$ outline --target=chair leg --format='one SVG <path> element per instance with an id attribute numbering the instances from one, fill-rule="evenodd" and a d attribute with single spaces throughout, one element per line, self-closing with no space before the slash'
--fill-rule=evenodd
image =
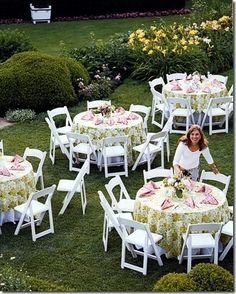
<path id="1" fill-rule="evenodd" d="M 105 214 L 104 215 L 103 231 L 103 235 L 102 238 L 104 247 L 104 251 L 107 252 L 108 242 L 109 233 L 108 224 L 108 220 Z"/>
<path id="2" fill-rule="evenodd" d="M 220 261 L 222 261 L 225 257 L 230 249 L 233 245 L 233 238 L 231 238 L 231 239 L 221 254 L 219 258 Z"/>
<path id="3" fill-rule="evenodd" d="M 147 248 L 144 249 L 143 262 L 143 272 L 142 270 L 144 276 L 145 275 L 147 274 L 147 263 L 148 259 L 147 252 Z"/>
<path id="4" fill-rule="evenodd" d="M 81 188 L 81 199 L 82 209 L 83 215 L 85 214 L 86 206 L 87 206 L 87 202 L 86 193 L 84 181 Z"/>
<path id="5" fill-rule="evenodd" d="M 167 156 L 167 160 L 169 163 L 170 153 L 170 148 L 169 139 L 169 135 L 168 133 L 166 143 Z"/>
<path id="6" fill-rule="evenodd" d="M 188 247 L 188 252 L 187 267 L 187 272 L 188 274 L 191 269 L 192 259 L 192 252 L 191 247 Z"/>
<path id="7" fill-rule="evenodd" d="M 63 205 L 59 213 L 59 215 L 64 214 L 65 210 L 69 204 L 73 196 L 74 195 L 70 193 L 72 192 L 68 192 L 65 197 L 63 201 Z"/>
<path id="8" fill-rule="evenodd" d="M 35 241 L 36 241 L 36 233 L 35 228 L 34 217 L 32 216 L 30 216 L 31 229 L 32 235 L 32 240 Z"/>
<path id="9" fill-rule="evenodd" d="M 43 175 L 41 175 L 40 178 L 41 185 L 41 189 L 44 189 L 44 182 Z"/>
<path id="10" fill-rule="evenodd" d="M 122 240 L 122 245 L 121 260 L 121 268 L 124 269 L 125 260 L 126 250 L 126 245 L 124 240 Z"/>
<path id="11" fill-rule="evenodd" d="M 25 214 L 21 214 L 20 220 L 19 221 L 15 230 L 14 235 L 18 235 L 19 232 L 24 220 L 25 216 Z"/>

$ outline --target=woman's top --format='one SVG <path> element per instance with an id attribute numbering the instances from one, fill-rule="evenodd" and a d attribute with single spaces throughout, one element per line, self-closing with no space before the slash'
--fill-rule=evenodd
<path id="1" fill-rule="evenodd" d="M 192 152 L 187 145 L 186 145 L 182 142 L 180 142 L 176 150 L 175 155 L 173 161 L 173 166 L 178 165 L 187 170 L 198 167 L 199 165 L 199 161 L 201 153 L 202 154 L 207 162 L 208 164 L 212 164 L 214 162 L 209 150 L 209 148 L 207 147 L 200 151 L 199 150 Z"/>

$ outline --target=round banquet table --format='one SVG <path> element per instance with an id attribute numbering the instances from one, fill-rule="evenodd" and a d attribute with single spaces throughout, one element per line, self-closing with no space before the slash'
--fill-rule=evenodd
<path id="1" fill-rule="evenodd" d="M 161 210 L 161 204 L 164 200 L 171 192 L 171 188 L 165 187 L 162 182 L 158 182 L 160 188 L 155 190 L 155 194 L 147 197 L 142 197 L 136 196 L 134 211 L 134 219 L 141 222 L 148 223 L 151 232 L 162 234 L 163 238 L 158 244 L 165 249 L 167 258 L 176 257 L 181 254 L 182 244 L 182 234 L 186 232 L 188 224 L 205 223 L 215 222 L 218 223 L 222 222 L 225 223 L 230 219 L 230 215 L 228 207 L 228 203 L 225 194 L 219 189 L 213 186 L 205 184 L 204 185 L 209 186 L 212 190 L 212 195 L 217 199 L 218 203 L 217 205 L 209 204 L 200 204 L 204 197 L 204 193 L 196 192 L 204 183 L 195 182 L 194 190 L 186 193 L 192 196 L 196 205 L 194 209 L 184 204 L 184 198 L 182 199 L 175 197 L 171 199 L 174 205 L 166 209 Z"/>
<path id="2" fill-rule="evenodd" d="M 31 192 L 35 191 L 35 182 L 33 170 L 31 163 L 26 160 L 20 163 L 20 166 L 24 167 L 24 170 L 14 170 L 10 169 L 13 164 L 11 161 L 13 158 L 13 156 L 0 156 L 0 167 L 6 167 L 12 175 L 6 176 L 0 175 L 0 225 L 7 221 L 14 221 L 14 212 L 13 208 L 18 205 L 26 201 L 28 197 Z"/>
<path id="3" fill-rule="evenodd" d="M 179 80 L 178 82 L 182 90 L 173 90 L 173 85 L 171 82 L 164 85 L 163 89 L 163 93 L 165 97 L 182 98 L 189 98 L 191 102 L 191 106 L 193 110 L 200 112 L 207 108 L 210 98 L 214 98 L 226 96 L 228 92 L 225 86 L 225 85 L 222 84 L 222 89 L 221 87 L 213 86 L 212 82 L 213 81 L 209 79 L 205 79 L 204 81 L 194 85 L 192 81 L 193 80 L 188 80 L 184 79 L 186 80 Z M 187 89 L 191 86 L 189 85 L 193 85 L 192 88 L 195 91 L 191 93 L 187 93 Z M 210 90 L 210 94 L 203 91 L 207 86 Z"/>
<path id="4" fill-rule="evenodd" d="M 135 154 L 133 151 L 133 147 L 137 145 L 141 144 L 145 141 L 146 137 L 143 121 L 142 117 L 140 115 L 136 114 L 138 118 L 134 120 L 129 120 L 127 125 L 117 122 L 111 126 L 107 124 L 108 118 L 103 118 L 103 123 L 99 124 L 100 125 L 95 125 L 94 121 L 83 120 L 82 118 L 87 112 L 83 112 L 78 114 L 74 117 L 72 129 L 73 132 L 77 132 L 88 135 L 90 137 L 91 141 L 98 149 L 102 147 L 102 140 L 107 137 L 124 136 L 124 135 L 128 137 L 128 165 L 133 165 L 135 158 Z M 123 114 L 113 114 L 112 118 L 116 121 L 116 118 L 121 117 L 127 116 L 129 112 L 127 111 Z"/>

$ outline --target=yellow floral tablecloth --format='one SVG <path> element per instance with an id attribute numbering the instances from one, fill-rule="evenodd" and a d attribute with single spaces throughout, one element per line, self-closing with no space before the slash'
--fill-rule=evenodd
<path id="1" fill-rule="evenodd" d="M 72 129 L 73 132 L 78 132 L 82 134 L 88 134 L 92 142 L 98 149 L 102 147 L 102 140 L 107 137 L 124 136 L 125 134 L 128 138 L 128 165 L 132 165 L 135 159 L 135 154 L 133 151 L 133 147 L 140 144 L 144 142 L 146 137 L 142 118 L 140 115 L 136 114 L 139 118 L 134 120 L 129 120 L 127 125 L 120 123 L 116 123 L 111 126 L 106 123 L 108 119 L 104 117 L 104 123 L 97 125 L 95 125 L 94 121 L 87 121 L 82 119 L 82 117 L 87 112 L 83 112 L 78 114 L 74 117 Z M 127 115 L 127 111 L 125 114 Z"/>
<path id="2" fill-rule="evenodd" d="M 10 209 L 26 201 L 28 197 L 31 192 L 35 191 L 35 182 L 33 170 L 31 163 L 25 160 L 19 164 L 24 167 L 24 171 L 18 170 L 9 170 L 11 174 L 10 176 L 6 176 L 0 175 L 0 212 L 6 212 Z M 11 156 L 0 156 L 0 167 L 5 167 L 10 169 L 12 165 L 11 161 L 13 157 Z"/>
<path id="3" fill-rule="evenodd" d="M 183 199 L 173 198 L 172 199 L 174 206 L 163 210 L 162 211 L 160 206 L 166 197 L 172 193 L 169 188 L 163 186 L 162 182 L 158 182 L 160 189 L 155 189 L 155 195 L 147 197 L 136 197 L 134 212 L 134 219 L 141 222 L 148 223 L 151 231 L 163 235 L 163 239 L 158 244 L 165 249 L 167 258 L 179 256 L 182 246 L 182 234 L 186 232 L 188 224 L 192 224 L 206 222 L 222 222 L 224 223 L 228 221 L 230 217 L 229 213 L 227 200 L 223 192 L 217 188 L 209 185 L 212 190 L 212 194 L 218 201 L 218 205 L 204 204 L 199 203 L 204 199 L 204 194 L 199 192 L 193 192 L 198 190 L 202 184 L 196 182 L 193 191 L 189 192 L 193 198 L 196 204 L 196 208 L 191 208 L 184 203 Z"/>
<path id="4" fill-rule="evenodd" d="M 172 90 L 173 86 L 171 83 L 167 83 L 163 88 L 163 93 L 165 97 L 182 98 L 189 98 L 191 102 L 191 106 L 193 110 L 200 112 L 207 108 L 209 102 L 211 98 L 214 98 L 226 96 L 228 92 L 225 86 L 222 87 L 224 88 L 212 87 L 211 82 L 211 80 L 206 79 L 199 87 L 194 90 L 194 92 L 190 93 L 187 92 L 188 87 L 188 82 L 185 80 L 181 80 L 180 79 L 179 84 L 182 89 L 183 90 Z M 204 87 L 208 87 L 209 88 L 211 92 L 207 93 L 203 92 Z"/>

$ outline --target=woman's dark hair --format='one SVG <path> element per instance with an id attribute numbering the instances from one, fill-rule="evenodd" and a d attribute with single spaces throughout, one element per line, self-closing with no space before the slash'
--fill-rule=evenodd
<path id="1" fill-rule="evenodd" d="M 200 151 L 208 147 L 208 141 L 205 136 L 200 126 L 198 125 L 193 125 L 189 128 L 188 132 L 179 139 L 179 142 L 183 142 L 185 145 L 190 146 L 191 144 L 190 136 L 192 132 L 196 130 L 199 131 L 201 137 L 198 143 L 199 145 L 199 149 Z"/>

